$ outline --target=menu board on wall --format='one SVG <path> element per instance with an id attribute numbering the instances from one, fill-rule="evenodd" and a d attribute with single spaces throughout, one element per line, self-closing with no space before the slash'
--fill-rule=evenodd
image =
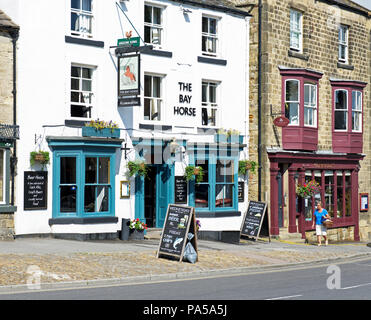
<path id="1" fill-rule="evenodd" d="M 181 262 L 183 257 L 185 245 L 186 245 L 188 232 L 195 233 L 196 228 L 195 224 L 194 211 L 194 207 L 178 206 L 180 205 L 169 204 L 160 242 L 157 254 L 157 258 L 163 255 L 172 256 L 178 258 Z M 197 239 L 196 234 L 191 242 L 197 252 Z"/>
<path id="2" fill-rule="evenodd" d="M 40 210 L 47 209 L 47 187 L 48 173 L 45 171 L 24 171 L 24 210 Z"/>
<path id="3" fill-rule="evenodd" d="M 175 176 L 175 203 L 178 204 L 187 204 L 187 186 L 188 184 L 184 176 Z"/>

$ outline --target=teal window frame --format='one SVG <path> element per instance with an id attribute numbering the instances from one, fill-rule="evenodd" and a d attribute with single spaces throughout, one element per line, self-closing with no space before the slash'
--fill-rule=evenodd
<path id="1" fill-rule="evenodd" d="M 197 212 L 225 212 L 238 211 L 238 156 L 219 156 L 215 154 L 210 153 L 210 154 L 191 155 L 189 159 L 189 165 L 196 165 L 196 160 L 208 160 L 208 182 L 209 186 L 208 203 L 208 207 L 203 208 L 195 207 L 195 185 L 196 184 L 194 180 L 189 181 L 189 188 L 190 192 L 189 197 L 189 205 L 194 207 Z M 228 207 L 217 207 L 215 199 L 216 197 L 216 186 L 222 182 L 216 182 L 216 166 L 218 160 L 232 160 L 234 165 L 233 170 L 233 193 L 232 206 Z"/>
<path id="2" fill-rule="evenodd" d="M 117 142 L 111 143 L 102 143 L 99 141 L 90 141 L 87 143 L 83 140 L 60 141 L 57 139 L 54 141 L 49 141 L 49 145 L 53 151 L 53 184 L 52 188 L 53 192 L 52 218 L 79 218 L 102 217 L 110 217 L 115 216 L 115 175 L 116 153 L 116 148 L 121 147 L 121 140 L 117 139 Z M 108 211 L 101 211 L 87 212 L 84 207 L 85 191 L 85 185 L 93 185 L 85 182 L 85 160 L 90 157 L 108 157 L 110 162 L 109 173 L 109 183 L 103 185 L 110 185 L 109 190 Z M 70 185 L 77 185 L 76 198 L 76 212 L 61 212 L 60 207 L 60 186 L 70 184 L 61 184 L 61 157 L 76 157 L 76 181 Z"/>

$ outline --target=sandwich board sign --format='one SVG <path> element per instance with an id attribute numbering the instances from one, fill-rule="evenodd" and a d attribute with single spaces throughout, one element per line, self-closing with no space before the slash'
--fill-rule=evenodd
<path id="1" fill-rule="evenodd" d="M 182 261 L 186 244 L 188 239 L 187 236 L 190 231 L 195 236 L 190 241 L 197 253 L 197 243 L 196 226 L 194 208 L 190 207 L 173 204 L 169 204 L 168 207 L 157 254 L 157 259 L 161 256 L 165 256 L 178 258 L 180 263 Z"/>
<path id="2" fill-rule="evenodd" d="M 264 202 L 253 201 L 249 201 L 248 209 L 246 211 L 242 222 L 240 234 L 247 237 L 257 239 L 259 236 L 267 206 Z"/>

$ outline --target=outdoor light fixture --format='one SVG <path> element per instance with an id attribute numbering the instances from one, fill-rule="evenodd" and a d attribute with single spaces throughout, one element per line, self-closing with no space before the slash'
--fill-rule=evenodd
<path id="1" fill-rule="evenodd" d="M 192 13 L 193 12 L 189 9 L 184 8 L 181 4 L 180 9 L 183 13 L 184 14 Z"/>
<path id="2" fill-rule="evenodd" d="M 170 152 L 173 156 L 179 148 L 181 146 L 176 142 L 176 138 L 175 137 L 173 138 L 172 139 L 169 146 L 170 146 Z"/>

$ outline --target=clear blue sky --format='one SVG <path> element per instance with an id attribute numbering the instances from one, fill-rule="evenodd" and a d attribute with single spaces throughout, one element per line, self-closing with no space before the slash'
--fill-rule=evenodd
<path id="1" fill-rule="evenodd" d="M 370 10 L 371 10 L 371 0 L 353 0 L 353 2 L 357 3 L 366 8 Z"/>

